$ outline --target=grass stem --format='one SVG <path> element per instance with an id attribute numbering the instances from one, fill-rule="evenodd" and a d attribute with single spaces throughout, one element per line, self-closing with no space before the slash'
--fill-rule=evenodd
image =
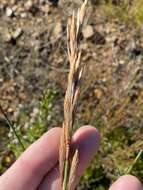
<path id="1" fill-rule="evenodd" d="M 140 150 L 138 154 L 133 162 L 134 163 L 130 166 L 128 168 L 126 172 L 126 174 L 130 174 L 132 172 L 133 168 L 137 163 L 141 157 L 143 153 L 143 150 Z"/>
<path id="2" fill-rule="evenodd" d="M 66 160 L 65 164 L 64 177 L 63 185 L 62 190 L 68 190 L 68 186 L 67 188 L 68 182 L 68 170 L 69 172 L 68 165 L 68 160 Z"/>
<path id="3" fill-rule="evenodd" d="M 0 110 L 4 117 L 8 125 L 12 130 L 18 141 L 20 145 L 24 152 L 25 148 L 24 145 L 21 140 L 15 129 L 15 128 L 11 122 L 7 115 L 3 109 L 1 105 L 0 106 Z"/>

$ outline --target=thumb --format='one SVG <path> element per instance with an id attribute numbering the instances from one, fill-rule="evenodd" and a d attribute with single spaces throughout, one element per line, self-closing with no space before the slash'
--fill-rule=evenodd
<path id="1" fill-rule="evenodd" d="M 122 176 L 115 182 L 113 184 L 109 189 L 110 190 L 143 190 L 143 187 L 140 181 L 135 177 L 131 175 L 125 175 L 123 176 Z"/>

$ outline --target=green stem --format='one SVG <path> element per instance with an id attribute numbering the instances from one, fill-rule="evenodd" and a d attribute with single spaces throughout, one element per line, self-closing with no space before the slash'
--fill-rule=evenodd
<path id="1" fill-rule="evenodd" d="M 127 169 L 126 174 L 130 174 L 133 168 L 141 157 L 143 153 L 143 150 L 140 150 L 138 154 L 133 162 L 133 164 Z"/>
<path id="2" fill-rule="evenodd" d="M 0 110 L 4 117 L 6 121 L 9 126 L 13 131 L 15 135 L 18 140 L 18 141 L 21 146 L 24 152 L 25 148 L 24 145 L 21 140 L 16 131 L 13 125 L 7 115 L 3 109 L 1 105 L 0 106 Z"/>
<path id="3" fill-rule="evenodd" d="M 68 174 L 69 176 L 68 172 L 69 168 L 68 170 L 69 165 L 68 167 L 69 163 L 67 159 L 65 162 L 64 175 L 63 183 L 62 190 L 68 190 Z"/>

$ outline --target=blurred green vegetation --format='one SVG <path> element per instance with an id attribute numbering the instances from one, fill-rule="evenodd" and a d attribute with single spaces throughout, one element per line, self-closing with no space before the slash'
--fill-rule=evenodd
<path id="1" fill-rule="evenodd" d="M 39 104 L 39 109 L 37 117 L 36 115 L 36 120 L 31 124 L 28 126 L 24 128 L 25 127 L 15 127 L 19 136 L 22 140 L 24 147 L 26 148 L 40 137 L 41 137 L 44 132 L 45 132 L 50 128 L 51 120 L 52 119 L 50 115 L 49 116 L 49 112 L 53 105 L 56 98 L 57 98 L 58 92 L 54 90 L 47 90 L 44 94 L 44 96 L 42 100 L 41 100 Z M 18 142 L 16 143 L 11 143 L 9 146 L 9 148 L 13 151 L 17 158 L 20 154 L 21 154 L 23 150 L 21 148 Z M 15 138 L 14 133 L 11 138 Z"/>
<path id="2" fill-rule="evenodd" d="M 39 103 L 38 112 L 35 119 L 32 123 L 27 123 L 26 125 L 22 126 L 20 126 L 16 124 L 15 123 L 13 127 L 15 128 L 17 134 L 21 140 L 23 145 L 24 145 L 25 149 L 39 138 L 43 135 L 42 134 L 46 132 L 51 126 L 51 120 L 53 119 L 50 114 L 50 110 L 51 110 L 58 96 L 58 91 L 51 89 L 49 90 L 48 90 L 44 93 L 43 98 Z M 9 136 L 7 144 L 8 144 L 8 149 L 9 151 L 5 154 L 4 155 L 3 159 L 0 165 L 0 173 L 2 173 L 20 156 L 23 151 L 23 147 L 19 144 L 18 140 L 15 135 L 12 129 L 10 129 L 10 131 L 8 135 Z M 26 116 L 27 118 L 27 113 L 23 112 L 24 113 L 21 113 L 22 120 L 25 120 Z"/>
<path id="3" fill-rule="evenodd" d="M 143 0 L 130 0 L 112 1 L 103 1 L 99 0 L 97 3 L 101 6 L 100 8 L 103 14 L 105 15 L 106 19 L 112 20 L 116 20 L 123 23 L 123 22 L 127 24 L 132 26 L 133 24 L 136 27 L 141 27 L 143 22 Z"/>

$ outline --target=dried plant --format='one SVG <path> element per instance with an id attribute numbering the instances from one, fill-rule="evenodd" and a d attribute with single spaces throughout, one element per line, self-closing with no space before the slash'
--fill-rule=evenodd
<path id="1" fill-rule="evenodd" d="M 81 79 L 82 73 L 81 57 L 80 42 L 80 36 L 85 16 L 87 1 L 88 0 L 85 0 L 82 5 L 80 9 L 78 9 L 77 14 L 76 16 L 74 11 L 72 17 L 68 22 L 67 27 L 67 40 L 68 56 L 70 65 L 70 69 L 69 71 L 67 88 L 64 103 L 64 119 L 60 145 L 59 160 L 62 190 L 71 190 L 75 181 L 77 170 L 79 157 L 79 153 L 76 149 L 73 155 L 73 158 L 70 158 L 71 152 L 71 141 L 73 129 L 75 111 L 78 95 L 79 97 L 79 84 Z"/>

